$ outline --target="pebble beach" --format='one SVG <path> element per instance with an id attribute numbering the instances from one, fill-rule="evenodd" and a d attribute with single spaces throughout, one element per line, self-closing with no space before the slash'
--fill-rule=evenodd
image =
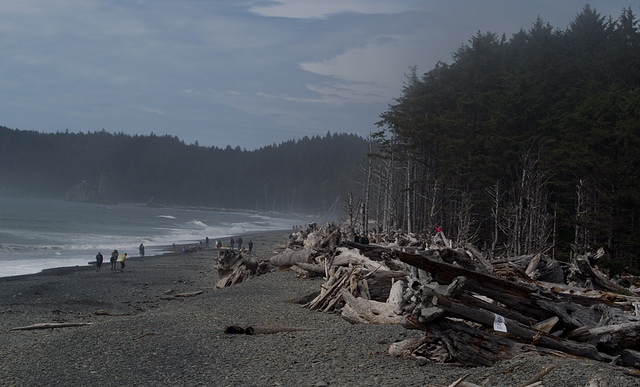
<path id="1" fill-rule="evenodd" d="M 420 332 L 394 326 L 352 325 L 337 315 L 307 310 L 295 301 L 320 290 L 322 279 L 300 279 L 291 271 L 272 272 L 223 289 L 215 289 L 217 250 L 210 247 L 199 252 L 184 254 L 180 251 L 159 256 L 129 257 L 125 270 L 111 271 L 107 259 L 98 273 L 94 266 L 53 269 L 31 275 L 0 278 L 0 386 L 7 386 L 309 386 L 447 386 L 467 374 L 467 382 L 490 386 L 513 386 L 521 384 L 549 366 L 556 366 L 542 381 L 549 386 L 585 386 L 594 375 L 602 375 L 610 386 L 639 386 L 640 379 L 602 364 L 580 360 L 553 358 L 532 353 L 506 361 L 490 368 L 474 368 L 440 364 L 421 365 L 415 360 L 388 356 L 388 348 L 394 342 L 421 336 Z M 262 259 L 268 259 L 282 249 L 290 231 L 270 231 L 242 237 L 254 242 L 253 254 Z M 265 328 L 266 333 L 250 335 L 224 333 L 227 326 Z M 87 323 L 71 327 L 25 330 L 14 329 L 42 323 Z"/>

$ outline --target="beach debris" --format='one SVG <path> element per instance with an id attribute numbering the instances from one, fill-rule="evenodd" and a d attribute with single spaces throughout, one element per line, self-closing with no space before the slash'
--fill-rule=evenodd
<path id="1" fill-rule="evenodd" d="M 27 326 L 13 328 L 9 329 L 13 331 L 16 330 L 28 330 L 47 329 L 51 329 L 69 327 L 75 327 L 91 325 L 93 324 L 90 322 L 74 323 L 66 322 L 64 323 L 39 323 Z"/>
<path id="2" fill-rule="evenodd" d="M 204 292 L 201 290 L 199 291 L 192 292 L 180 293 L 173 296 L 175 297 L 191 297 L 202 294 Z"/>
<path id="3" fill-rule="evenodd" d="M 149 333 L 145 333 L 135 338 L 134 339 L 134 340 L 138 340 L 145 337 L 150 336 L 156 335 L 156 333 L 150 332 Z"/>
<path id="4" fill-rule="evenodd" d="M 313 328 L 304 327 L 282 326 L 247 326 L 245 327 L 237 325 L 231 325 L 224 328 L 222 332 L 229 334 L 244 334 L 248 335 L 267 334 L 273 334 L 283 332 L 306 331 L 310 331 L 315 329 Z"/>
<path id="5" fill-rule="evenodd" d="M 301 277 L 323 275 L 325 279 L 318 295 L 303 305 L 308 309 L 339 314 L 351 323 L 381 324 L 397 324 L 424 332 L 424 337 L 393 344 L 389 351 L 393 355 L 413 358 L 423 363 L 432 362 L 453 363 L 470 366 L 491 366 L 526 352 L 532 352 L 559 357 L 588 359 L 613 366 L 625 366 L 629 374 L 640 376 L 640 296 L 637 286 L 623 287 L 621 283 L 611 280 L 595 265 L 603 252 L 575 256 L 569 264 L 557 262 L 543 252 L 530 255 L 491 260 L 472 245 L 455 246 L 451 240 L 444 243 L 407 237 L 403 248 L 398 243 L 384 244 L 351 242 L 335 236 L 336 226 L 331 224 L 297 231 L 290 239 L 289 248 L 298 248 L 307 259 L 299 262 L 289 260 L 290 268 Z M 628 284 L 638 284 L 637 279 L 628 279 Z M 404 240 L 397 234 L 394 240 Z"/>
<path id="6" fill-rule="evenodd" d="M 553 366 L 549 366 L 544 369 L 537 374 L 532 378 L 525 382 L 516 386 L 518 387 L 543 387 L 541 380 L 551 371 L 557 367 Z M 446 387 L 481 387 L 481 385 L 476 384 L 465 381 L 471 374 L 466 374 L 452 383 Z M 427 387 L 445 387 L 445 386 L 428 385 Z M 596 387 L 590 384 L 587 385 L 591 387 Z"/>

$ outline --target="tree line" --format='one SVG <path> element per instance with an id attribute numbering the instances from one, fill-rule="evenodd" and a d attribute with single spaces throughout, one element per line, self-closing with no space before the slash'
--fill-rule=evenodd
<path id="1" fill-rule="evenodd" d="M 474 243 L 495 255 L 502 254 L 511 256 L 547 252 L 561 259 L 604 248 L 609 258 L 607 263 L 613 271 L 639 269 L 640 239 L 640 176 L 638 151 L 640 147 L 640 36 L 637 20 L 631 9 L 624 9 L 618 18 L 604 17 L 587 4 L 566 30 L 558 29 L 538 18 L 529 29 L 522 29 L 508 39 L 492 32 L 478 33 L 454 53 L 451 65 L 441 62 L 421 76 L 411 67 L 400 97 L 381 114 L 380 131 L 372 135 L 369 162 L 362 175 L 363 190 L 356 192 L 357 221 L 365 230 L 374 224 L 372 232 L 388 232 L 393 229 L 431 233 L 438 226 L 459 243 Z"/>
<path id="2" fill-rule="evenodd" d="M 186 144 L 174 136 L 112 134 L 105 131 L 82 133 L 43 133 L 0 127 L 0 195 L 11 196 L 44 197 L 91 202 L 111 203 L 124 202 L 154 205 L 174 205 L 312 214 L 325 214 L 335 212 L 347 187 L 355 181 L 361 161 L 366 157 L 367 142 L 357 135 L 330 133 L 266 146 L 254 151 L 248 151 L 228 146 L 224 149 Z"/>

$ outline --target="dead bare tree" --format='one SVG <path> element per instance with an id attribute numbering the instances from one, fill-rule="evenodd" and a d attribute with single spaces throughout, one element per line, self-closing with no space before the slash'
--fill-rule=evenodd
<path id="1" fill-rule="evenodd" d="M 348 192 L 345 203 L 344 202 L 342 206 L 343 212 L 347 215 L 349 222 L 349 226 L 353 227 L 354 223 L 354 198 L 353 191 L 352 189 Z"/>
<path id="2" fill-rule="evenodd" d="M 511 203 L 506 203 L 503 220 L 499 225 L 500 230 L 506 234 L 505 253 L 512 256 L 517 256 L 545 250 L 549 244 L 549 239 L 552 234 L 547 208 L 548 194 L 545 186 L 547 179 L 538 168 L 538 160 L 533 158 L 529 151 L 521 157 L 521 162 L 516 174 L 515 184 L 511 190 Z M 493 212 L 497 214 L 497 206 Z M 495 195 L 499 194 L 495 188 Z"/>
<path id="3" fill-rule="evenodd" d="M 492 201 L 491 215 L 493 223 L 493 233 L 491 247 L 490 252 L 493 257 L 494 252 L 495 253 L 499 237 L 499 227 L 500 219 L 501 211 L 500 213 L 501 199 L 501 188 L 500 181 L 501 180 L 497 179 L 495 185 L 486 189 L 487 194 L 489 195 Z"/>
<path id="4" fill-rule="evenodd" d="M 411 169 L 412 165 L 411 160 L 408 156 L 406 162 L 406 169 L 405 192 L 405 204 L 406 214 L 405 212 L 406 220 L 405 218 L 406 224 L 406 230 L 408 234 L 412 234 L 412 203 L 411 196 L 412 188 Z"/>
<path id="5" fill-rule="evenodd" d="M 456 243 L 463 245 L 472 242 L 475 235 L 471 230 L 474 223 L 472 213 L 473 203 L 472 205 L 470 195 L 463 192 L 457 206 L 456 219 L 457 228 L 456 237 Z"/>
<path id="6" fill-rule="evenodd" d="M 366 163 L 364 169 L 363 197 L 362 204 L 362 231 L 364 235 L 368 235 L 369 213 L 370 192 L 371 188 L 372 162 L 373 161 L 371 157 L 367 157 Z M 369 155 L 373 154 L 374 150 L 373 145 L 374 144 L 373 139 L 369 136 Z"/>

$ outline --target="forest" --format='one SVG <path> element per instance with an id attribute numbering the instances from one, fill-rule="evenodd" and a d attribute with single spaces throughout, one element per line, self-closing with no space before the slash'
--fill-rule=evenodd
<path id="1" fill-rule="evenodd" d="M 438 226 L 457 243 L 473 243 L 491 255 L 514 256 L 544 252 L 564 261 L 575 255 L 604 248 L 607 259 L 602 264 L 616 273 L 624 267 L 638 273 L 640 250 L 640 176 L 638 151 L 640 147 L 640 35 L 637 20 L 631 9 L 623 9 L 619 17 L 604 17 L 587 4 L 564 31 L 538 18 L 529 29 L 523 29 L 509 38 L 490 32 L 479 32 L 453 54 L 451 64 L 440 62 L 422 76 L 412 67 L 399 97 L 381 114 L 378 132 L 371 136 L 378 146 L 371 149 L 363 178 L 363 190 L 352 193 L 347 210 L 352 221 L 364 231 L 376 234 L 398 229 L 411 233 L 432 233 Z"/>
<path id="2" fill-rule="evenodd" d="M 327 133 L 325 137 L 314 136 L 248 151 L 228 146 L 224 149 L 186 144 L 174 136 L 112 134 L 105 131 L 86 133 L 44 133 L 0 127 L 0 195 L 19 197 L 43 197 L 95 203 L 139 203 L 158 206 L 192 206 L 222 209 L 236 209 L 271 212 L 327 215 L 339 213 L 341 199 L 347 187 L 359 176 L 359 167 L 366 156 L 368 142 L 356 135 Z"/>

